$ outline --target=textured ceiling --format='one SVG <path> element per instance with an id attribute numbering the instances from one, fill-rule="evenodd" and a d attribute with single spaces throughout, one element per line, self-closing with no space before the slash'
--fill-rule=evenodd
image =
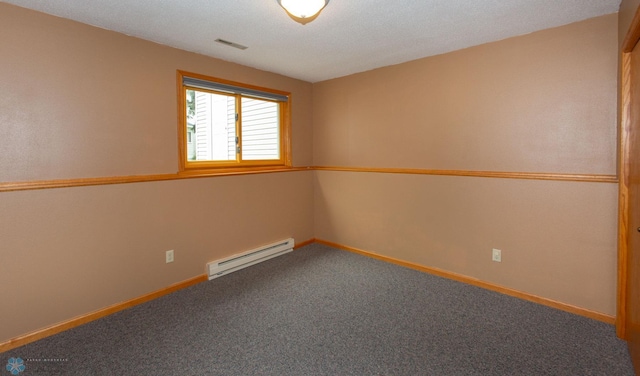
<path id="1" fill-rule="evenodd" d="M 1 0 L 9 3 L 112 30 L 155 42 L 308 81 L 315 82 L 447 52 L 619 11 L 620 0 L 332 0 L 315 21 L 302 25 L 291 20 L 275 0 Z M 214 42 L 218 38 L 250 47 L 244 51 Z"/>

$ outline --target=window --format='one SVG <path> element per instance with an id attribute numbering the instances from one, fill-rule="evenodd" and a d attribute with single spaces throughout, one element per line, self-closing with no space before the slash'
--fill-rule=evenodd
<path id="1" fill-rule="evenodd" d="M 244 168 L 267 166 L 290 166 L 290 156 L 289 93 L 178 71 L 180 117 L 179 128 L 180 161 L 181 170 L 237 167 Z"/>

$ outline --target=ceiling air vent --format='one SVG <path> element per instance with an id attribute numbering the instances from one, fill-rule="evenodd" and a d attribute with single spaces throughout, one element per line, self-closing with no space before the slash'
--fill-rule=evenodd
<path id="1" fill-rule="evenodd" d="M 232 42 L 222 39 L 219 38 L 215 40 L 215 42 L 232 47 L 243 50 L 247 49 L 248 47 Z"/>

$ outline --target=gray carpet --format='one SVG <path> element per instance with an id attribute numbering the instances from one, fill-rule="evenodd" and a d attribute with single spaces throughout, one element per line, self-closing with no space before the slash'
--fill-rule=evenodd
<path id="1" fill-rule="evenodd" d="M 288 254 L 208 282 L 197 285 L 0 355 L 3 364 L 0 375 L 11 374 L 3 369 L 10 357 L 22 357 L 26 368 L 22 375 L 378 375 L 634 375 L 625 342 L 616 339 L 614 326 L 525 301 L 314 243 Z"/>

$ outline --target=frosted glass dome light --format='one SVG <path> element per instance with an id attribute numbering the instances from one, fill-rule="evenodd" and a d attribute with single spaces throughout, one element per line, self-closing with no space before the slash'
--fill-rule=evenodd
<path id="1" fill-rule="evenodd" d="M 294 19 L 294 20 L 303 24 L 313 21 L 324 7 L 328 4 L 329 0 L 278 0 L 279 5 L 286 10 L 290 17 Z"/>

